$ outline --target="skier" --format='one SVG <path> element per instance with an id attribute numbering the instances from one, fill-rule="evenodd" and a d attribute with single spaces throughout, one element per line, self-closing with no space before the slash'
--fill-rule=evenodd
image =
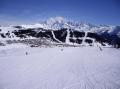
<path id="1" fill-rule="evenodd" d="M 60 50 L 63 51 L 63 49 Z"/>
<path id="2" fill-rule="evenodd" d="M 102 48 L 99 46 L 100 51 L 102 51 Z"/>
<path id="3" fill-rule="evenodd" d="M 26 52 L 26 55 L 28 55 L 28 52 Z"/>

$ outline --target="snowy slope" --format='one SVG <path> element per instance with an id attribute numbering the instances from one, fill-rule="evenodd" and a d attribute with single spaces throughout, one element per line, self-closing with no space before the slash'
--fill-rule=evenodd
<path id="1" fill-rule="evenodd" d="M 19 47 L 18 49 L 14 43 L 14 48 L 6 49 L 1 49 L 0 47 L 0 53 L 4 53 L 0 56 L 0 89 L 119 89 L 120 87 L 120 59 L 120 50 L 109 48 L 101 48 L 104 50 L 100 52 L 99 48 L 95 47 L 78 47 L 74 48 L 70 47 L 62 48 L 54 47 L 56 48 L 32 48 L 24 46 Z M 24 55 L 27 53 L 28 51 L 28 55 Z"/>

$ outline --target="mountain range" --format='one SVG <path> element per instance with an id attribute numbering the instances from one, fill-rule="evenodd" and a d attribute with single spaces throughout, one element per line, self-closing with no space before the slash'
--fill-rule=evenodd
<path id="1" fill-rule="evenodd" d="M 42 21 L 36 24 L 31 24 L 33 25 L 27 24 L 29 25 L 7 26 L 0 26 L 0 45 L 3 46 L 13 43 L 24 43 L 29 45 L 32 47 L 40 46 L 45 45 L 49 46 L 53 45 L 76 46 L 108 46 L 118 48 L 120 48 L 120 26 L 99 25 L 94 25 L 89 23 L 76 21 L 71 21 L 66 19 L 62 17 L 54 17 L 56 18 L 51 18 L 45 21 Z"/>

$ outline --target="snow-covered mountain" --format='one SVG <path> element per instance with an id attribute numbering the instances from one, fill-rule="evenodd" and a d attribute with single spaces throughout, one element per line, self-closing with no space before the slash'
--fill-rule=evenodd
<path id="1" fill-rule="evenodd" d="M 45 21 L 43 21 L 39 23 L 31 25 L 27 25 L 13 26 L 6 27 L 2 26 L 0 28 L 0 43 L 1 45 L 9 43 L 20 42 L 25 43 L 29 43 L 39 45 L 37 44 L 41 45 L 42 43 L 47 44 L 51 44 L 57 43 L 61 44 L 78 45 L 87 45 L 94 46 L 99 44 L 100 45 L 105 46 L 112 45 L 116 47 L 120 47 L 120 26 L 113 26 L 101 25 L 97 26 L 87 23 L 71 21 L 68 20 L 63 18 L 64 17 L 54 17 L 56 18 L 51 18 Z"/>
<path id="2" fill-rule="evenodd" d="M 64 28 L 73 29 L 80 30 L 84 30 L 82 31 L 89 30 L 92 26 L 93 28 L 93 25 L 88 23 L 86 23 L 75 21 L 70 21 L 62 17 L 56 17 L 54 18 L 50 18 L 47 20 L 46 21 L 42 21 L 39 23 L 31 25 L 22 25 L 22 27 L 27 28 L 42 28 L 47 29 L 58 30 Z"/>

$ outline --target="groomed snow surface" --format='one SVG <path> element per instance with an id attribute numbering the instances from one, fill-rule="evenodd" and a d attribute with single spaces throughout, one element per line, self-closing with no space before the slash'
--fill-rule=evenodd
<path id="1" fill-rule="evenodd" d="M 20 44 L 16 46 L 16 44 L 13 44 L 7 47 L 0 47 L 0 89 L 120 89 L 120 51 L 119 49 L 109 48 L 102 48 L 101 52 L 100 49 L 96 47 L 67 47 L 61 48 L 63 47 L 45 48 L 31 48 Z M 27 51 L 27 56 L 26 54 Z"/>

